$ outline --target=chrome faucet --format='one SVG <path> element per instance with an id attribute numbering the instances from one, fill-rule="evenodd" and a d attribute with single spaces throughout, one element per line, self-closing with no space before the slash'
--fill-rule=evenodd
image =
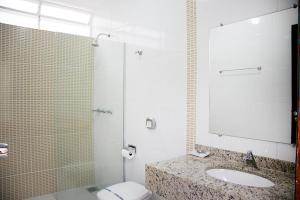
<path id="1" fill-rule="evenodd" d="M 251 150 L 249 151 L 242 157 L 242 161 L 246 163 L 247 165 L 251 165 L 255 168 L 258 169 L 258 167 L 255 160 L 254 156 Z"/>

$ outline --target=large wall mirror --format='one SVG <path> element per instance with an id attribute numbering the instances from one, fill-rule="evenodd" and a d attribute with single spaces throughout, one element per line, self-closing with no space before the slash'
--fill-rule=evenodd
<path id="1" fill-rule="evenodd" d="M 228 24 L 221 25 L 210 30 L 209 45 L 209 133 L 221 135 L 228 135 L 237 137 L 291 144 L 295 142 L 294 129 L 293 110 L 296 110 L 293 99 L 297 98 L 297 88 L 293 88 L 293 82 L 297 85 L 297 78 L 294 76 L 297 65 L 295 61 L 293 50 L 293 41 L 297 46 L 297 35 L 298 9 L 290 8 L 284 10 Z"/>

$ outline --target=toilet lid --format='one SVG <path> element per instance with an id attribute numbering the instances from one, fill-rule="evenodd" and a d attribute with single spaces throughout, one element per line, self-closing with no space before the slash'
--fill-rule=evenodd
<path id="1" fill-rule="evenodd" d="M 121 183 L 113 185 L 104 189 L 103 189 L 97 193 L 97 197 L 101 200 L 141 200 L 145 199 L 150 196 L 151 196 L 151 192 L 149 191 L 143 186 L 134 182 L 123 182 L 125 183 Z"/>

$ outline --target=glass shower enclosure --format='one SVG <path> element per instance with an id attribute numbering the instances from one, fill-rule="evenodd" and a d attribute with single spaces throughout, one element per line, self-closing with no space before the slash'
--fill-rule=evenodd
<path id="1" fill-rule="evenodd" d="M 93 38 L 85 37 L 26 28 L 0 23 L 0 143 L 8 144 L 8 157 L 0 157 L 0 200 L 15 200 L 30 199 L 39 200 L 96 199 L 97 190 L 123 181 L 123 159 L 121 155 L 121 150 L 123 146 L 123 138 L 124 71 L 125 67 L 124 62 L 125 44 L 111 41 L 111 40 L 98 40 L 99 47 L 92 47 Z"/>

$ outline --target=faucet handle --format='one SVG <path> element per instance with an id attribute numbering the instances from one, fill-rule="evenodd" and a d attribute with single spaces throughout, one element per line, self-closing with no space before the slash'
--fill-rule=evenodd
<path id="1" fill-rule="evenodd" d="M 258 169 L 258 167 L 256 163 L 255 158 L 251 150 L 250 150 L 243 156 L 243 160 L 242 158 L 243 162 L 244 162 L 248 164 L 252 164 L 253 167 L 257 169 Z"/>
<path id="2" fill-rule="evenodd" d="M 247 153 L 243 156 L 243 160 L 245 161 L 250 160 L 254 160 L 254 156 L 251 150 L 247 151 Z"/>
<path id="3" fill-rule="evenodd" d="M 246 154 L 247 155 L 252 155 L 253 157 L 253 153 L 252 150 L 248 150 Z"/>

